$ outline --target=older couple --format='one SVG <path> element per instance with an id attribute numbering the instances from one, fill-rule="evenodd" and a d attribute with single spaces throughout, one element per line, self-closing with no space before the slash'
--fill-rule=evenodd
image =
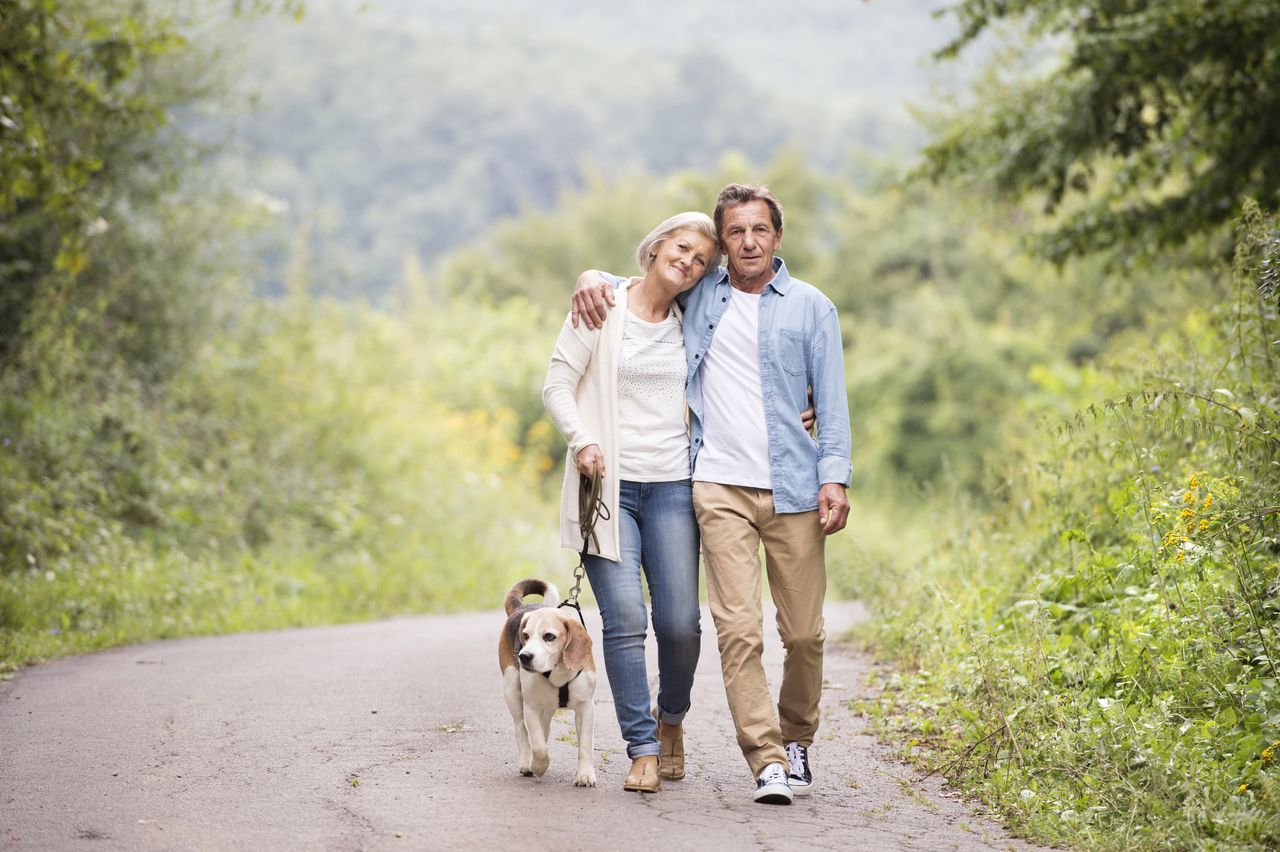
<path id="1" fill-rule="evenodd" d="M 569 445 L 561 519 L 564 544 L 577 550 L 578 474 L 602 471 L 608 518 L 585 564 L 602 615 L 605 663 L 619 723 L 633 763 L 623 788 L 650 792 L 684 775 L 683 718 L 687 712 L 699 650 L 698 549 L 701 542 L 727 697 L 739 743 L 756 783 L 755 802 L 786 804 L 813 784 L 808 752 L 817 729 L 824 639 L 825 537 L 844 528 L 849 513 L 850 433 L 839 324 L 833 304 L 813 286 L 792 277 L 778 256 L 783 230 L 782 207 L 765 187 L 731 184 L 721 192 L 713 216 L 684 212 L 663 222 L 641 242 L 635 255 L 643 276 L 624 280 L 593 271 L 582 274 L 547 373 L 543 402 Z M 759 547 L 761 543 L 786 658 L 776 710 L 764 675 Z M 648 622 L 641 586 L 648 582 L 660 670 L 656 708 L 651 711 L 644 646 Z M 815 441 L 804 423 L 810 392 L 820 431 Z"/>

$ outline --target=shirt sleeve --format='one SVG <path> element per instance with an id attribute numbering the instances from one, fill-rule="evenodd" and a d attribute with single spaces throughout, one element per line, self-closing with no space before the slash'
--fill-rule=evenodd
<path id="1" fill-rule="evenodd" d="M 572 457 L 576 458 L 578 452 L 586 446 L 599 443 L 599 439 L 588 431 L 582 419 L 576 400 L 576 391 L 590 363 L 599 331 L 588 330 L 584 324 L 579 328 L 574 328 L 570 317 L 566 317 L 551 357 L 542 393 L 543 403 L 554 424 L 565 439 Z"/>
<path id="2" fill-rule="evenodd" d="M 844 357 L 838 315 L 833 305 L 828 303 L 825 314 L 818 323 L 812 350 L 814 403 L 818 427 L 818 471 L 820 484 L 835 483 L 849 488 L 852 480 L 850 417 L 844 367 Z"/>

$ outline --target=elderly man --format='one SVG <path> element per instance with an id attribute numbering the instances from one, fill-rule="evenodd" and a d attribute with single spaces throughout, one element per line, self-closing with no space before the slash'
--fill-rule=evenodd
<path id="1" fill-rule="evenodd" d="M 794 793 L 808 793 L 813 783 L 808 753 L 818 726 L 824 642 L 825 537 L 841 530 L 848 521 L 851 441 L 840 329 L 834 304 L 816 288 L 791 276 L 778 256 L 783 232 L 782 207 L 766 187 L 730 183 L 719 196 L 713 217 L 729 266 L 709 272 L 687 296 L 683 329 L 687 359 L 694 502 L 703 542 L 709 604 L 717 630 L 725 687 L 739 743 L 756 781 L 755 801 L 789 805 Z M 786 653 L 776 716 L 762 665 L 763 638 L 759 549 L 761 542 L 779 631 Z M 595 328 L 603 321 L 618 280 L 590 270 L 581 276 L 574 297 L 574 314 Z M 811 390 L 819 428 L 816 441 L 800 420 Z"/>

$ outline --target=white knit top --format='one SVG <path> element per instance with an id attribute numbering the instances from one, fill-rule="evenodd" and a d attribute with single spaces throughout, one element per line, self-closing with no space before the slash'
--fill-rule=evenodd
<path id="1" fill-rule="evenodd" d="M 689 479 L 689 439 L 685 415 L 685 391 L 687 368 L 680 320 L 673 311 L 662 321 L 653 324 L 628 312 L 625 318 L 618 368 L 619 454 L 618 476 L 625 481 L 659 482 Z"/>

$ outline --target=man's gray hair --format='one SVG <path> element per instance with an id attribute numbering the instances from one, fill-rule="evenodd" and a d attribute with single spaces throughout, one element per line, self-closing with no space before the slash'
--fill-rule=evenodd
<path id="1" fill-rule="evenodd" d="M 653 229 L 639 244 L 635 253 L 635 260 L 642 272 L 647 272 L 656 254 L 657 246 L 679 230 L 689 230 L 704 236 L 712 242 L 713 248 L 707 259 L 707 270 L 712 269 L 719 265 L 721 258 L 720 244 L 713 221 L 704 213 L 696 211 L 686 211 L 674 215 L 665 220 Z"/>

